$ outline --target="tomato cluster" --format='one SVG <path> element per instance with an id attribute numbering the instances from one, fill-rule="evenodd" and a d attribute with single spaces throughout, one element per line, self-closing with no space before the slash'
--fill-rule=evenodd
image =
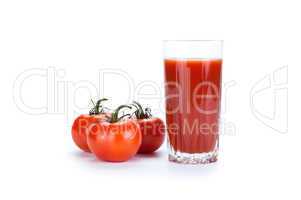
<path id="1" fill-rule="evenodd" d="M 159 118 L 152 117 L 149 107 L 144 109 L 139 103 L 134 101 L 133 104 L 127 105 L 122 105 L 118 107 L 112 112 L 105 112 L 102 103 L 105 99 L 99 99 L 88 114 L 81 115 L 75 119 L 72 128 L 72 138 L 76 145 L 85 152 L 91 152 L 98 158 L 102 160 L 114 162 L 120 162 L 128 160 L 133 157 L 137 153 L 151 153 L 157 150 L 163 143 L 165 136 L 165 127 L 163 121 Z M 135 108 L 134 112 L 119 116 L 120 111 L 124 109 L 129 109 L 130 111 Z"/>

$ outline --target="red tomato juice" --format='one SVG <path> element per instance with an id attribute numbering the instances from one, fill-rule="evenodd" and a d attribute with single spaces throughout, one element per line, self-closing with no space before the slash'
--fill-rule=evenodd
<path id="1" fill-rule="evenodd" d="M 222 59 L 165 59 L 165 75 L 166 109 L 166 118 L 169 144 L 173 151 L 184 153 L 205 153 L 213 151 L 218 148 L 218 140 L 219 118 L 221 94 L 221 77 Z"/>

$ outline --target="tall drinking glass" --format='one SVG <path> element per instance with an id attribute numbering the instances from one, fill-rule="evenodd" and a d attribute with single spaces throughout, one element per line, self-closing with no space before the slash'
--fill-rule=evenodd
<path id="1" fill-rule="evenodd" d="M 168 136 L 169 160 L 180 163 L 193 164 L 203 164 L 217 161 L 219 140 L 219 118 L 220 112 L 221 90 L 222 60 L 222 41 L 215 41 L 178 40 L 174 41 L 164 41 L 164 57 L 165 79 L 166 120 Z"/>

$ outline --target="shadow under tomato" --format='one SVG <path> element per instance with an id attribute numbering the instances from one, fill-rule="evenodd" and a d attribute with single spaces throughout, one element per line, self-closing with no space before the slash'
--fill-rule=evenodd
<path id="1" fill-rule="evenodd" d="M 153 152 L 155 153 L 147 154 L 137 154 L 130 159 L 126 161 L 120 162 L 114 162 L 104 161 L 97 158 L 92 154 L 91 154 L 94 158 L 95 159 L 90 159 L 90 161 L 95 162 L 101 163 L 104 164 L 116 164 L 125 165 L 141 162 L 147 161 L 145 160 L 155 159 L 159 158 L 163 156 L 163 154 L 159 152 Z"/>
<path id="2" fill-rule="evenodd" d="M 140 158 L 147 158 L 145 159 L 152 158 L 158 158 L 163 156 L 161 152 L 152 152 L 154 153 L 144 154 L 140 153 L 135 155 L 135 157 Z"/>
<path id="3" fill-rule="evenodd" d="M 159 158 L 163 156 L 164 156 L 162 152 L 158 151 L 152 153 L 146 154 L 137 154 L 129 160 L 128 161 L 120 162 L 111 162 L 103 161 L 99 159 L 98 159 L 91 153 L 80 151 L 75 151 L 71 153 L 76 157 L 80 159 L 87 159 L 93 162 L 100 162 L 113 163 L 117 163 L 132 162 L 141 160 L 146 159 L 154 159 Z M 95 159 L 90 159 L 93 158 Z"/>
<path id="4" fill-rule="evenodd" d="M 93 157 L 92 153 L 85 152 L 81 151 L 75 151 L 77 152 L 72 152 L 74 156 L 82 159 L 89 158 L 91 158 L 92 155 Z"/>

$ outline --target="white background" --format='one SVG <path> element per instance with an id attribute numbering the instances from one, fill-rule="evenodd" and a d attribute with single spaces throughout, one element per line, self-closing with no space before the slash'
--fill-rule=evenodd
<path id="1" fill-rule="evenodd" d="M 94 1 L 32 0 L 22 1 L 9 0 L 0 2 L 0 53 L 1 85 L 0 178 L 0 199 L 52 199 L 56 198 L 75 199 L 172 199 L 206 199 L 211 198 L 252 199 L 256 198 L 281 199 L 300 199 L 300 156 L 300 128 L 296 126 L 300 120 L 300 62 L 301 34 L 300 27 L 301 11 L 297 1 L 265 1 L 261 0 L 245 1 L 240 0 L 180 1 L 175 0 L 157 1 L 128 0 L 124 1 Z M 153 156 L 138 156 L 128 162 L 112 164 L 96 160 L 92 155 L 83 153 L 74 146 L 71 139 L 70 128 L 79 106 L 83 108 L 80 112 L 87 112 L 89 98 L 104 94 L 113 99 L 110 104 L 114 105 L 134 99 L 139 100 L 152 106 L 158 116 L 164 118 L 164 112 L 159 109 L 162 98 L 149 102 L 140 95 L 129 95 L 127 84 L 115 78 L 109 78 L 98 88 L 100 95 L 79 87 L 88 80 L 98 86 L 99 70 L 106 68 L 126 71 L 133 80 L 134 88 L 146 79 L 160 86 L 163 81 L 162 42 L 166 39 L 224 39 L 224 50 L 223 83 L 234 81 L 235 85 L 225 92 L 222 118 L 230 125 L 235 126 L 235 133 L 221 136 L 221 147 L 219 163 L 206 166 L 190 166 L 174 164 L 167 161 L 166 144 Z M 21 95 L 25 104 L 34 107 L 46 107 L 48 99 L 48 111 L 38 115 L 30 112 L 40 111 L 18 106 L 13 97 L 13 85 L 19 75 L 32 68 L 53 70 L 60 76 L 56 78 L 66 89 L 65 93 L 53 96 L 47 87 L 45 76 L 36 76 L 24 81 Z M 278 93 L 273 88 L 268 88 L 254 100 L 257 111 L 268 115 L 278 113 L 266 123 L 256 117 L 250 104 L 251 88 L 264 77 L 270 77 L 273 85 L 273 72 L 285 66 L 279 75 L 280 79 L 290 84 L 288 98 L 285 93 L 288 88 L 288 84 L 280 86 L 282 92 Z M 288 111 L 288 126 L 286 122 L 286 111 Z"/>

